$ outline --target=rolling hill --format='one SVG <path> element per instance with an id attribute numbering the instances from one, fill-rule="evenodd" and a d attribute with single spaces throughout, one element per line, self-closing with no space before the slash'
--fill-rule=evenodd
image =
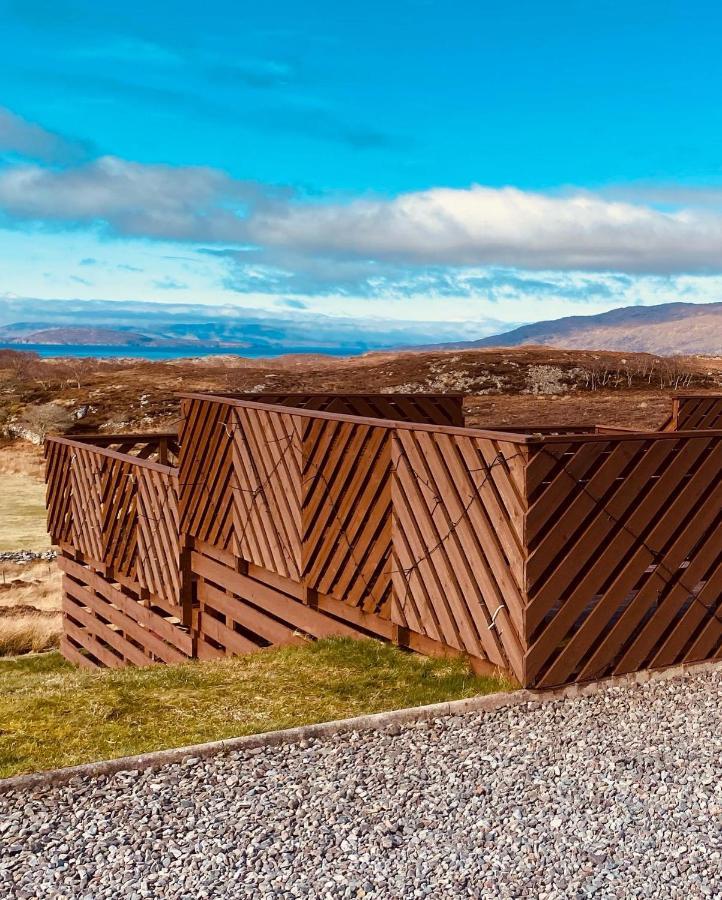
<path id="1" fill-rule="evenodd" d="M 663 355 L 677 354 L 715 356 L 722 355 L 722 303 L 697 304 L 676 302 L 652 306 L 637 306 L 620 308 L 596 315 L 568 317 L 521 326 L 508 332 L 473 341 L 458 342 L 435 345 L 436 349 L 465 349 L 499 347 L 511 347 L 529 344 L 587 350 L 600 349 L 624 352 L 645 352 Z"/>

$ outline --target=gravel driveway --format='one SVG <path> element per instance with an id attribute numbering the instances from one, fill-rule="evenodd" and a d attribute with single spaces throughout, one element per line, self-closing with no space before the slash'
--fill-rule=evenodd
<path id="1" fill-rule="evenodd" d="M 231 898 L 284 897 L 321 898 L 379 897 L 388 898 L 722 898 L 722 682 L 720 670 L 634 688 L 611 688 L 592 697 L 443 719 L 386 732 L 362 733 L 169 766 L 156 772 L 121 774 L 27 794 L 0 796 L 0 896 L 15 898 Z"/>

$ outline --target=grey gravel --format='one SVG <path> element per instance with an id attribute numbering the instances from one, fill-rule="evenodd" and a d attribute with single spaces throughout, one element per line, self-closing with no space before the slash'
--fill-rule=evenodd
<path id="1" fill-rule="evenodd" d="M 154 771 L 124 773 L 0 797 L 0 896 L 16 898 L 292 898 L 672 898 L 722 898 L 721 674 L 719 669 L 633 688 L 612 687 L 590 697 L 445 718 L 379 732 L 357 733 L 176 764 Z"/>

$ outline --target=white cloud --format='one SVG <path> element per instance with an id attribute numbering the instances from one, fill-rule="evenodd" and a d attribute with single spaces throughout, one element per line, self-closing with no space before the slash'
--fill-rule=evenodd
<path id="1" fill-rule="evenodd" d="M 76 162 L 86 156 L 88 151 L 87 145 L 79 141 L 72 140 L 47 130 L 36 124 L 29 122 L 7 109 L 0 107 L 0 151 L 31 159 L 41 160 L 48 163 L 61 163 Z"/>
<path id="2" fill-rule="evenodd" d="M 249 232 L 258 245 L 325 257 L 382 260 L 410 265 L 470 266 L 491 264 L 529 268 L 638 272 L 722 270 L 722 215 L 694 208 L 665 211 L 641 204 L 611 201 L 586 193 L 560 197 L 508 188 L 495 189 L 476 185 L 468 189 L 439 188 L 401 195 L 389 200 L 358 200 L 345 204 L 295 204 L 260 212 L 250 221 Z"/>
<path id="3" fill-rule="evenodd" d="M 0 170 L 0 210 L 8 222 L 26 221 L 56 226 L 100 226 L 113 235 L 254 246 L 254 253 L 244 253 L 246 261 L 276 273 L 279 286 L 291 275 L 299 284 L 337 285 L 344 290 L 366 281 L 383 286 L 389 274 L 423 283 L 423 269 L 444 268 L 457 274 L 470 267 L 495 266 L 540 270 L 669 274 L 722 272 L 722 213 L 705 203 L 662 209 L 650 204 L 579 192 L 565 196 L 475 185 L 467 189 L 435 188 L 389 198 L 356 199 L 344 203 L 302 199 L 258 183 L 238 180 L 214 168 L 135 163 L 108 155 L 79 165 L 52 168 L 35 164 L 12 165 Z M 22 142 L 5 117 L 7 142 Z M 36 152 L 42 151 L 44 131 L 39 129 Z"/>
<path id="4" fill-rule="evenodd" d="M 129 162 L 112 156 L 105 156 L 81 166 L 63 169 L 50 169 L 35 165 L 14 166 L 0 173 L 0 208 L 11 218 L 49 223 L 86 224 L 104 224 L 119 235 L 132 235 L 163 239 L 226 241 L 239 238 L 243 225 L 241 207 L 243 202 L 260 196 L 260 189 L 251 183 L 234 180 L 218 170 L 204 167 L 177 167 Z"/>

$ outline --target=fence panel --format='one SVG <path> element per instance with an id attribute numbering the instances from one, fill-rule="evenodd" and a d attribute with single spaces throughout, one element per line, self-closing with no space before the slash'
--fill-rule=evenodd
<path id="1" fill-rule="evenodd" d="M 232 483 L 233 477 L 233 443 L 231 439 L 232 407 L 228 404 L 213 402 L 209 399 L 183 399 L 179 439 L 183 450 L 179 463 L 179 501 L 180 529 L 183 534 L 229 552 L 235 552 Z"/>
<path id="2" fill-rule="evenodd" d="M 137 486 L 138 468 L 131 460 L 123 461 L 98 455 L 97 458 L 102 474 L 101 514 L 102 518 L 102 555 L 100 559 L 115 573 L 135 579 L 138 562 L 137 517 Z"/>
<path id="3" fill-rule="evenodd" d="M 720 581 L 722 506 L 722 434 L 679 437 L 671 435 L 562 443 L 540 442 L 532 447 L 528 475 L 530 490 L 527 535 L 528 542 L 525 683 L 542 687 L 624 673 L 651 666 L 699 660 L 722 636 Z"/>
<path id="4" fill-rule="evenodd" d="M 46 504 L 47 510 L 47 529 L 53 544 L 59 545 L 70 542 L 72 514 L 71 505 L 71 479 L 70 468 L 71 448 L 67 445 L 50 440 L 45 443 L 44 451 L 45 455 Z"/>
<path id="5" fill-rule="evenodd" d="M 467 653 L 477 667 L 498 666 L 512 671 L 524 686 L 548 687 L 653 667 L 722 657 L 722 430 L 637 432 L 599 426 L 582 433 L 551 427 L 527 433 L 451 428 L 437 424 L 388 422 L 325 410 L 280 407 L 198 394 L 184 399 L 179 471 L 153 461 L 175 452 L 170 437 L 127 435 L 92 443 L 51 438 L 46 449 L 49 529 L 64 551 L 66 632 L 62 651 L 83 664 L 117 666 L 197 656 L 208 658 L 333 634 L 375 635 L 425 653 Z M 698 425 L 714 414 L 709 397 L 695 407 Z M 393 397 L 397 417 L 405 398 Z"/>
<path id="6" fill-rule="evenodd" d="M 184 587 L 181 581 L 181 554 L 177 486 L 177 476 L 174 470 L 163 471 L 136 465 L 134 472 L 137 486 L 137 581 L 166 609 L 173 610 L 182 605 Z"/>
<path id="7" fill-rule="evenodd" d="M 722 395 L 683 395 L 674 398 L 671 430 L 710 429 L 722 429 Z"/>
<path id="8" fill-rule="evenodd" d="M 307 419 L 303 443 L 304 494 L 303 507 L 303 548 L 305 584 L 317 592 L 333 597 L 349 605 L 386 618 L 390 615 L 391 585 L 390 567 L 391 543 L 390 429 L 362 423 L 342 422 L 324 419 Z"/>
<path id="9" fill-rule="evenodd" d="M 104 667 L 118 668 L 128 665 L 148 665 L 156 662 L 173 663 L 182 662 L 194 655 L 192 636 L 176 617 L 143 602 L 141 596 L 125 585 L 119 586 L 77 561 L 61 556 L 57 562 L 63 573 L 63 619 L 64 633 L 60 649 L 69 660 L 89 668 Z"/>
<path id="10" fill-rule="evenodd" d="M 302 421 L 294 416 L 258 409 L 237 407 L 232 410 L 230 434 L 232 445 L 233 479 L 231 489 L 233 495 L 234 555 L 278 574 L 298 581 L 301 576 L 301 515 Z"/>
<path id="11" fill-rule="evenodd" d="M 394 596 L 391 619 L 398 625 L 511 670 L 520 678 L 522 674 L 523 597 L 524 446 L 487 439 L 401 429 L 393 434 L 393 564 Z"/>
<path id="12" fill-rule="evenodd" d="M 103 482 L 105 476 L 102 456 L 90 448 L 78 446 L 73 447 L 70 456 L 70 484 L 71 518 L 70 533 L 72 546 L 78 550 L 87 558 L 101 565 L 105 565 L 104 550 Z"/>

